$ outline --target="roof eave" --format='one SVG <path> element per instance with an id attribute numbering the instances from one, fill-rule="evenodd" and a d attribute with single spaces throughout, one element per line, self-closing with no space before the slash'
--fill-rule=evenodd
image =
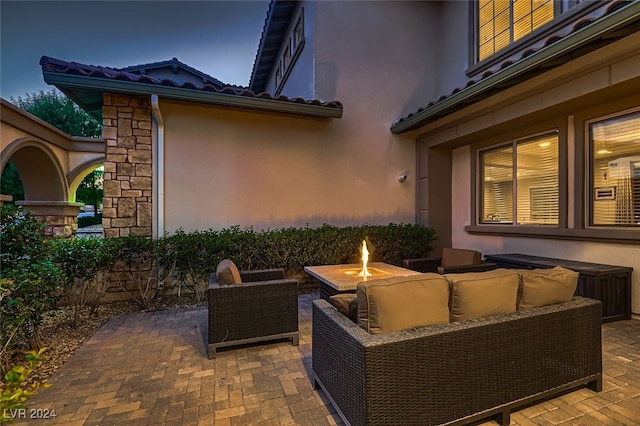
<path id="1" fill-rule="evenodd" d="M 399 134 L 414 130 L 433 121 L 437 116 L 458 105 L 513 78 L 523 74 L 546 62 L 566 53 L 571 50 L 595 40 L 608 32 L 614 31 L 640 18 L 640 2 L 634 2 L 588 26 L 568 35 L 554 43 L 472 85 L 460 91 L 408 118 L 392 125 L 390 129 L 393 134 Z"/>
<path id="2" fill-rule="evenodd" d="M 343 109 L 339 108 L 282 101 L 271 99 L 257 98 L 231 94 L 219 93 L 156 85 L 144 83 L 127 81 L 107 80 L 100 78 L 51 72 L 43 72 L 44 81 L 59 88 L 71 89 L 75 88 L 105 92 L 113 92 L 131 94 L 152 94 L 171 99 L 233 107 L 314 117 L 319 118 L 342 118 Z"/>

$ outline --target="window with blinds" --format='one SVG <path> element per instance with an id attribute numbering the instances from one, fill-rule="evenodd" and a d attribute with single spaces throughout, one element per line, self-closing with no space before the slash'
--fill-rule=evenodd
<path id="1" fill-rule="evenodd" d="M 481 61 L 540 27 L 554 18 L 554 0 L 478 0 L 478 57 Z"/>
<path id="2" fill-rule="evenodd" d="M 589 124 L 590 152 L 590 190 L 592 195 L 590 202 L 590 225 L 627 226 L 640 227 L 640 111 L 620 116 L 593 122 Z"/>
<path id="3" fill-rule="evenodd" d="M 559 216 L 558 161 L 558 141 L 557 132 L 515 141 L 510 144 L 480 152 L 480 166 L 482 186 L 481 197 L 481 222 L 524 225 L 557 225 Z"/>

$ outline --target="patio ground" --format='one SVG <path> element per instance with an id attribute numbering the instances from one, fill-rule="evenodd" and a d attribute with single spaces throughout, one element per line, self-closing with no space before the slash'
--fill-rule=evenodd
<path id="1" fill-rule="evenodd" d="M 318 294 L 300 295 L 299 304 L 300 346 L 294 347 L 287 341 L 219 350 L 215 360 L 209 360 L 206 355 L 205 339 L 207 312 L 205 307 L 133 314 L 114 318 L 79 349 L 74 355 L 50 380 L 52 386 L 41 391 L 28 401 L 27 419 L 17 419 L 16 423 L 80 425 L 325 425 L 343 424 L 322 392 L 314 390 L 310 379 L 311 361 L 311 302 Z M 640 425 L 640 321 L 631 319 L 603 325 L 603 355 L 604 379 L 603 392 L 597 393 L 582 389 L 521 410 L 512 414 L 512 425 Z M 35 420 L 55 410 L 56 418 Z"/>

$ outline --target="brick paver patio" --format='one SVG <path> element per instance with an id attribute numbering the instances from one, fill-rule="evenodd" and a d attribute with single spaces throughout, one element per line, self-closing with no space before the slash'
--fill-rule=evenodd
<path id="1" fill-rule="evenodd" d="M 312 294 L 300 296 L 300 345 L 295 347 L 286 341 L 219 350 L 216 360 L 209 360 L 205 354 L 207 308 L 184 309 L 142 313 L 113 318 L 78 351 L 50 380 L 51 387 L 41 391 L 28 402 L 29 409 L 26 414 L 42 416 L 49 410 L 55 410 L 56 418 L 18 420 L 16 423 L 82 425 L 321 425 L 343 424 L 322 393 L 314 390 L 310 379 L 311 361 L 311 301 L 319 296 Z M 513 413 L 512 425 L 640 425 L 640 321 L 632 319 L 603 325 L 604 391 L 598 394 L 582 389 Z"/>

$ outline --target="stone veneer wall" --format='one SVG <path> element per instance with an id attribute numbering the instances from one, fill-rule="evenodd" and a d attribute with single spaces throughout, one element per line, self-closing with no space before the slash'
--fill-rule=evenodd
<path id="1" fill-rule="evenodd" d="M 103 228 L 105 237 L 118 237 L 131 235 L 142 236 L 152 236 L 152 132 L 150 97 L 104 93 L 103 98 L 103 128 L 102 135 L 106 142 L 106 154 L 104 166 Z"/>
<path id="2" fill-rule="evenodd" d="M 78 227 L 77 216 L 45 216 L 35 215 L 38 221 L 45 224 L 44 235 L 47 238 L 71 238 L 76 234 Z"/>

